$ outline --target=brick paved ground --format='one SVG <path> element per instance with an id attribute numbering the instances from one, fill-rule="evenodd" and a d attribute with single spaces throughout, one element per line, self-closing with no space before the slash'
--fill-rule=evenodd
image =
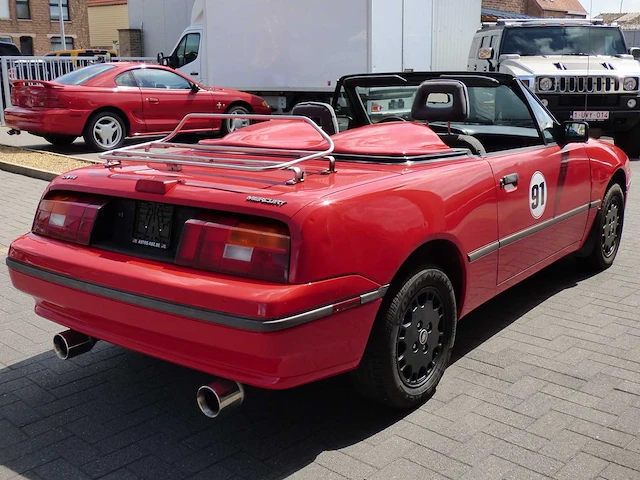
<path id="1" fill-rule="evenodd" d="M 199 413 L 194 401 L 195 391 L 207 376 L 102 343 L 90 353 L 68 362 L 59 361 L 50 351 L 52 333 L 60 328 L 33 315 L 31 299 L 11 289 L 1 252 L 0 279 L 0 479 L 135 478 L 264 479 L 279 478 L 308 479 L 544 479 L 640 479 L 640 211 L 638 187 L 631 194 L 622 249 L 613 269 L 586 279 L 570 260 L 562 261 L 485 306 L 460 323 L 455 358 L 433 400 L 412 413 L 389 412 L 360 402 L 343 377 L 287 392 L 266 392 L 248 388 L 246 405 L 232 417 L 211 422 Z M 0 172 L 0 249 L 28 228 L 44 182 Z M 633 164 L 634 174 L 640 177 L 640 163 Z"/>

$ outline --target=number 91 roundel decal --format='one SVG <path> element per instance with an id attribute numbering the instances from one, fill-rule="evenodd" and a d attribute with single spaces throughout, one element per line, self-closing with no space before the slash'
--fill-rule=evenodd
<path id="1" fill-rule="evenodd" d="M 532 176 L 529 189 L 529 206 L 531 214 L 535 219 L 539 219 L 544 213 L 547 201 L 547 187 L 544 175 L 541 172 L 537 171 Z"/>

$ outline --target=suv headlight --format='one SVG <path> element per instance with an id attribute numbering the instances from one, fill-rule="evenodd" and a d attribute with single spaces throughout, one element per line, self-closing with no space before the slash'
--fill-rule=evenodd
<path id="1" fill-rule="evenodd" d="M 630 77 L 625 77 L 623 81 L 623 87 L 625 91 L 632 91 L 637 89 L 637 87 L 638 83 L 636 78 Z"/>
<path id="2" fill-rule="evenodd" d="M 539 90 L 544 92 L 552 90 L 554 86 L 554 80 L 548 77 L 544 77 L 539 80 L 538 85 Z"/>

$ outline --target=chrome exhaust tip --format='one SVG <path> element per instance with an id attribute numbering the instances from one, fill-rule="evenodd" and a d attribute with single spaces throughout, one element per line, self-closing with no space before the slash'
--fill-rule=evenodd
<path id="1" fill-rule="evenodd" d="M 91 350 L 96 343 L 96 339 L 93 338 L 79 332 L 71 330 L 66 331 L 55 335 L 53 339 L 54 350 L 57 356 L 62 360 L 66 360 L 87 352 Z"/>
<path id="2" fill-rule="evenodd" d="M 197 402 L 200 409 L 208 418 L 217 418 L 222 412 L 226 413 L 241 405 L 244 399 L 244 389 L 241 383 L 230 380 L 219 378 L 207 385 L 204 385 L 199 388 L 197 394 Z"/>

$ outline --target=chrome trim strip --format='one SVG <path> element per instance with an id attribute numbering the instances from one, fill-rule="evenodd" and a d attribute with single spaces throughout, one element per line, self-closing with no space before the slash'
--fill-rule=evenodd
<path id="1" fill-rule="evenodd" d="M 576 208 L 555 217 L 542 222 L 500 239 L 496 242 L 493 242 L 471 252 L 467 255 L 469 263 L 473 262 L 497 250 L 548 227 L 565 220 L 590 209 L 598 207 L 602 201 L 596 200 Z"/>
<path id="2" fill-rule="evenodd" d="M 499 249 L 499 241 L 496 241 L 478 249 L 473 251 L 468 254 L 468 262 L 472 262 Z"/>
<path id="3" fill-rule="evenodd" d="M 590 208 L 590 204 L 586 204 L 581 206 L 550 219 L 544 221 L 520 231 L 503 238 L 499 240 L 500 248 L 502 248 L 521 239 L 560 222 L 578 214 L 588 210 Z"/>
<path id="4" fill-rule="evenodd" d="M 260 320 L 236 316 L 141 295 L 136 294 L 80 280 L 23 263 L 11 258 L 7 258 L 6 263 L 9 268 L 26 275 L 65 287 L 70 288 L 132 305 L 164 312 L 187 318 L 244 330 L 258 332 L 272 332 L 287 329 L 332 315 L 334 306 L 342 301 L 290 316 L 276 319 Z M 390 286 L 386 285 L 376 290 L 359 295 L 361 305 L 374 301 L 383 297 Z"/>

